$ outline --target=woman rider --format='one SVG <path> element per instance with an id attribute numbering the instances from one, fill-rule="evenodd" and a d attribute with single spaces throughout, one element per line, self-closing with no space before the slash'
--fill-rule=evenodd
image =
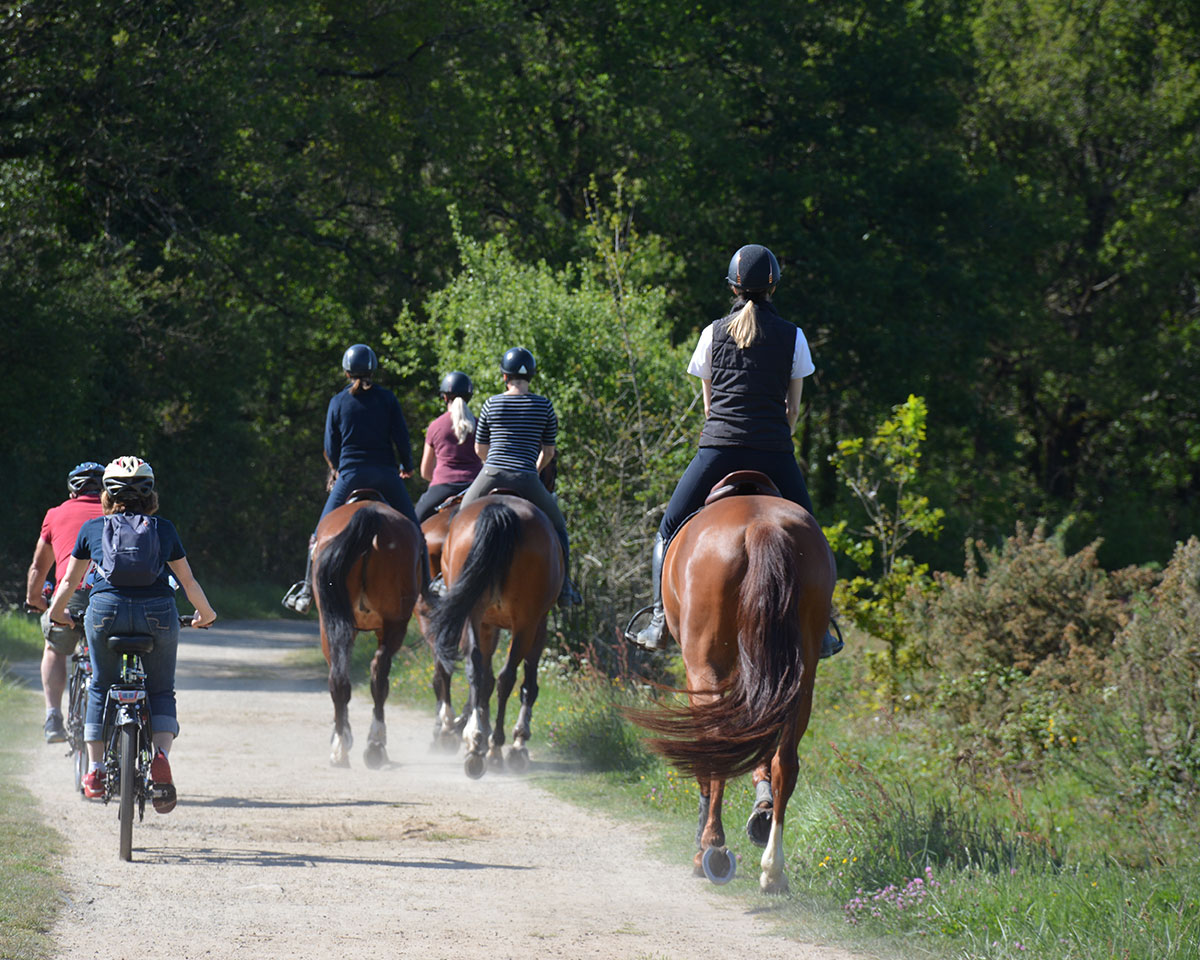
<path id="1" fill-rule="evenodd" d="M 735 297 L 728 315 L 710 324 L 701 334 L 686 372 L 702 380 L 705 418 L 698 451 L 675 489 L 658 529 L 652 552 L 653 617 L 647 626 L 629 639 L 650 650 L 662 648 L 665 619 L 661 589 L 662 564 L 667 543 L 685 520 L 701 506 L 714 484 L 735 470 L 757 470 L 767 475 L 786 498 L 813 512 L 803 475 L 794 457 L 792 435 L 799 415 L 803 378 L 816 370 L 803 331 L 777 314 L 771 299 L 780 276 L 780 266 L 770 249 L 754 243 L 739 248 L 730 261 L 726 278 Z M 827 633 L 821 655 L 827 657 L 841 648 L 841 642 Z"/>
<path id="2" fill-rule="evenodd" d="M 391 391 L 371 383 L 379 365 L 374 351 L 366 344 L 353 344 L 343 354 L 342 367 L 349 384 L 331 399 L 327 413 L 324 438 L 324 454 L 333 479 L 318 522 L 328 513 L 345 502 L 353 490 L 366 487 L 378 491 L 390 505 L 419 526 L 411 500 L 402 481 L 412 475 L 412 457 L 408 430 L 397 399 Z M 304 579 L 292 586 L 283 600 L 283 605 L 299 613 L 307 613 L 312 601 L 311 572 L 312 549 L 315 542 L 315 531 L 310 540 Z M 401 467 L 397 470 L 397 451 Z"/>
<path id="3" fill-rule="evenodd" d="M 151 764 L 152 804 L 158 813 L 168 813 L 176 806 L 176 793 L 167 756 L 179 729 L 174 688 L 176 656 L 180 626 L 174 592 L 168 578 L 169 567 L 195 609 L 193 627 L 208 627 L 217 617 L 194 576 L 173 523 L 159 516 L 154 522 L 163 567 L 154 581 L 145 586 L 117 586 L 108 582 L 97 567 L 84 622 L 93 671 L 86 707 L 84 737 L 90 765 L 81 787 L 88 798 L 104 798 L 103 715 L 109 687 L 120 678 L 122 658 L 105 643 L 110 635 L 140 634 L 154 637 L 154 649 L 140 657 L 145 670 L 155 753 Z M 159 508 L 152 466 L 137 457 L 125 456 L 110 462 L 103 472 L 101 502 L 103 514 L 82 524 L 66 572 L 52 598 L 49 613 L 50 622 L 74 625 L 67 605 L 92 561 L 102 560 L 105 517 L 119 513 L 151 518 Z"/>
<path id="4" fill-rule="evenodd" d="M 515 346 L 503 355 L 500 365 L 506 392 L 491 397 L 484 403 L 476 425 L 475 448 L 484 465 L 463 496 L 463 508 L 492 489 L 509 488 L 539 507 L 551 521 L 560 539 L 564 555 L 564 567 L 569 570 L 569 541 L 563 517 L 555 498 L 545 487 L 538 475 L 540 470 L 554 458 L 558 419 L 549 398 L 530 392 L 530 381 L 536 371 L 536 364 L 531 352 Z M 581 603 L 582 599 L 568 576 L 564 577 L 558 604 L 563 607 Z"/>
<path id="5" fill-rule="evenodd" d="M 476 421 L 467 405 L 473 396 L 473 386 L 469 377 L 461 371 L 452 371 L 441 380 L 440 395 L 447 410 L 428 424 L 420 469 L 421 476 L 431 483 L 414 508 L 418 521 L 422 523 L 435 513 L 439 505 L 447 499 L 465 490 L 479 473 L 482 463 L 471 441 L 475 435 Z"/>

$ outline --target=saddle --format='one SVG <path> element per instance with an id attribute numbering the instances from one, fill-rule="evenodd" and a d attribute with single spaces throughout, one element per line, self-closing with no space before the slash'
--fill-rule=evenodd
<path id="1" fill-rule="evenodd" d="M 370 501 L 385 502 L 385 498 L 376 490 L 372 488 L 359 488 L 352 491 L 346 501 L 347 504 L 365 501 Z"/>
<path id="2" fill-rule="evenodd" d="M 739 470 L 729 474 L 712 487 L 704 502 L 705 507 L 719 500 L 732 496 L 754 495 L 776 497 L 782 496 L 773 482 L 762 472 L 751 470 Z"/>
<path id="3" fill-rule="evenodd" d="M 434 512 L 437 513 L 454 508 L 460 505 L 465 494 L 465 490 L 447 498 L 437 505 Z"/>

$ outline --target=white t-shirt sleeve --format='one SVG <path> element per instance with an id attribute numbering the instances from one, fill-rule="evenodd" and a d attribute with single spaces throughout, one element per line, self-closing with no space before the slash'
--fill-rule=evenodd
<path id="1" fill-rule="evenodd" d="M 689 374 L 703 379 L 712 380 L 712 343 L 713 329 L 711 323 L 702 332 L 694 350 L 686 371 Z"/>
<path id="2" fill-rule="evenodd" d="M 791 379 L 801 379 L 815 372 L 815 367 L 807 340 L 802 330 L 797 326 L 794 350 Z"/>

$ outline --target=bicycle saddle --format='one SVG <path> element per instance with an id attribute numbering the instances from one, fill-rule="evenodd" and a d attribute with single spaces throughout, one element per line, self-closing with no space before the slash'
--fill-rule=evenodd
<path id="1" fill-rule="evenodd" d="M 151 652 L 154 648 L 154 639 L 147 635 L 112 635 L 107 638 L 107 646 L 113 651 L 119 654 L 145 654 Z"/>

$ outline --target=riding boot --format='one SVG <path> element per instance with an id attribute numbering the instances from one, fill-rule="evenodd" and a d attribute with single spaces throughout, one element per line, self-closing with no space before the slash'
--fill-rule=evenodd
<path id="1" fill-rule="evenodd" d="M 582 604 L 582 598 L 569 576 L 569 543 L 565 536 L 560 535 L 560 541 L 562 546 L 564 559 L 564 572 L 563 583 L 557 603 L 559 607 L 565 609 L 575 605 Z"/>
<path id="2" fill-rule="evenodd" d="M 653 600 L 653 611 L 650 623 L 635 635 L 628 635 L 631 641 L 644 648 L 652 651 L 661 649 L 664 645 L 663 637 L 665 625 L 665 615 L 662 597 L 662 569 L 665 552 L 665 542 L 661 534 L 656 534 L 652 550 L 651 569 Z"/>
<path id="3" fill-rule="evenodd" d="M 304 576 L 303 580 L 296 583 L 288 590 L 282 602 L 284 607 L 300 614 L 306 614 L 311 606 L 313 596 L 311 582 L 313 549 L 315 538 L 311 538 L 307 554 Z"/>

